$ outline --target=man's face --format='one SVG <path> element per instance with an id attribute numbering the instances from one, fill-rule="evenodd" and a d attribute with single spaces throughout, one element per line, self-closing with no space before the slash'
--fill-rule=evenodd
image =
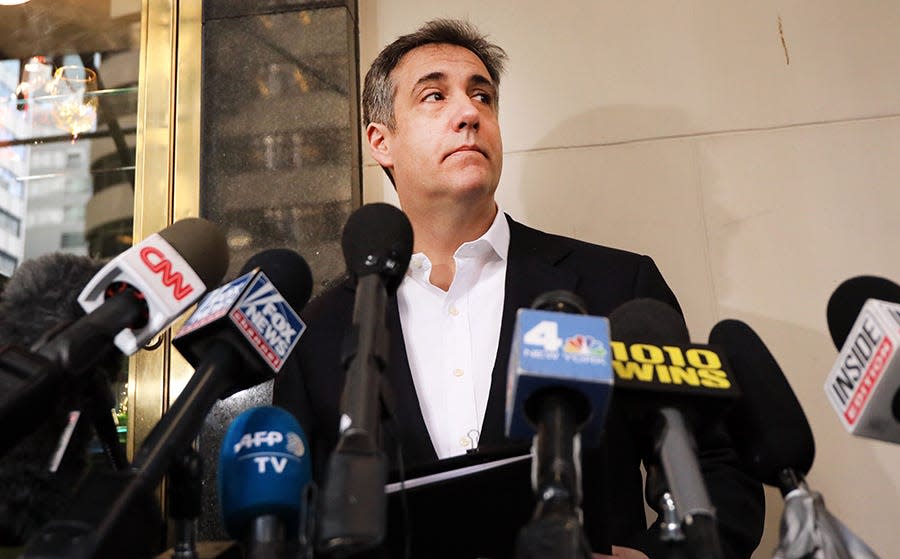
<path id="1" fill-rule="evenodd" d="M 442 198 L 463 199 L 469 197 L 493 199 L 502 168 L 502 146 L 497 113 L 496 89 L 485 66 L 473 52 L 455 45 L 435 44 L 417 48 L 406 54 L 391 73 L 395 88 L 394 112 L 395 124 L 393 131 L 378 123 L 369 124 L 367 132 L 373 156 L 383 166 L 392 171 L 402 206 L 416 197 L 418 202 L 436 201 Z"/>

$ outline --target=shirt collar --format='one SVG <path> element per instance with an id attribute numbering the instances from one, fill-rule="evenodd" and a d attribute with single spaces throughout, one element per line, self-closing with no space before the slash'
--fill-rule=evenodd
<path id="1" fill-rule="evenodd" d="M 464 243 L 456 250 L 455 256 L 474 256 L 485 255 L 492 250 L 500 259 L 505 260 L 507 259 L 510 237 L 509 223 L 498 203 L 496 206 L 497 210 L 493 222 L 489 228 L 482 236 L 475 240 Z"/>

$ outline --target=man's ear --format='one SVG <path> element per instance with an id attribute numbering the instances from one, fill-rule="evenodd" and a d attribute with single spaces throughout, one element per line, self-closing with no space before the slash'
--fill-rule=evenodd
<path id="1" fill-rule="evenodd" d="M 390 148 L 390 132 L 384 124 L 372 122 L 367 126 L 366 131 L 367 141 L 369 145 L 371 155 L 382 168 L 389 169 L 393 169 L 393 160 Z"/>

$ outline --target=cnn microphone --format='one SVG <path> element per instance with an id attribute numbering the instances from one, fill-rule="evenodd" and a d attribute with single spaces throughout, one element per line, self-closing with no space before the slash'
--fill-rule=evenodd
<path id="1" fill-rule="evenodd" d="M 311 465 L 308 442 L 297 420 L 288 412 L 279 407 L 254 407 L 237 416 L 228 429 L 222 442 L 218 472 L 218 491 L 225 527 L 230 536 L 245 543 L 245 557 L 252 559 L 270 559 L 293 556 L 290 543 L 305 539 L 309 529 L 302 521 L 309 516 L 305 506 L 311 480 Z"/>
<path id="2" fill-rule="evenodd" d="M 351 326 L 344 339 L 341 363 L 346 373 L 340 408 L 339 439 L 327 462 L 321 502 L 317 549 L 325 553 L 344 554 L 353 553 L 378 546 L 385 538 L 387 504 L 385 492 L 387 465 L 380 443 L 382 400 L 383 375 L 388 357 L 387 305 L 389 296 L 394 296 L 406 272 L 412 254 L 413 232 L 409 220 L 401 210 L 388 204 L 377 203 L 362 206 L 349 217 L 342 234 L 342 247 L 349 274 L 356 280 L 356 292 Z"/>
<path id="3" fill-rule="evenodd" d="M 681 315 L 670 306 L 652 299 L 635 299 L 620 306 L 610 316 L 615 387 L 613 398 L 620 402 L 636 424 L 644 424 L 647 418 L 653 421 L 654 449 L 675 505 L 673 511 L 684 534 L 684 541 L 691 555 L 698 558 L 723 558 L 723 553 L 718 532 L 715 512 L 701 474 L 693 432 L 702 422 L 716 419 L 738 394 L 736 383 L 729 374 L 722 358 L 713 348 L 690 343 L 687 328 Z M 658 476 L 653 464 L 648 470 L 648 477 Z M 647 498 L 661 497 L 666 500 L 663 494 Z"/>
<path id="4" fill-rule="evenodd" d="M 100 551 L 111 555 L 110 547 L 124 543 L 112 538 L 117 534 L 116 526 L 127 518 L 127 510 L 138 499 L 153 489 L 169 468 L 175 456 L 190 444 L 200 431 L 206 415 L 217 400 L 267 380 L 278 372 L 306 327 L 292 307 L 302 308 L 310 294 L 312 281 L 309 269 L 302 257 L 289 249 L 273 249 L 256 254 L 244 267 L 245 274 L 209 294 L 185 324 L 173 342 L 195 369 L 194 374 L 173 404 L 151 431 L 136 454 L 131 467 L 132 475 L 111 481 L 105 492 L 112 500 L 76 513 L 78 530 L 73 530 L 71 520 L 54 521 L 28 543 L 25 557 L 57 557 L 88 558 Z"/>
<path id="5" fill-rule="evenodd" d="M 897 349 L 900 344 L 900 287 L 887 279 L 868 276 L 862 276 L 845 281 L 835 291 L 828 302 L 828 324 L 833 339 L 840 352 L 825 382 L 825 392 L 845 429 L 854 435 L 900 444 L 900 360 Z"/>
<path id="6" fill-rule="evenodd" d="M 88 314 L 63 328 L 51 332 L 28 350 L 12 346 L 0 348 L 0 370 L 8 386 L 0 395 L 0 422 L 7 427 L 0 434 L 0 448 L 6 449 L 22 436 L 42 417 L 46 403 L 59 397 L 62 379 L 79 380 L 116 345 L 124 354 L 132 354 L 149 338 L 163 330 L 204 293 L 208 286 L 220 281 L 228 265 L 227 245 L 223 234 L 210 222 L 196 217 L 179 221 L 114 258 L 95 275 L 79 296 L 79 302 Z"/>
<path id="7" fill-rule="evenodd" d="M 805 414 L 780 367 L 764 343 L 749 325 L 737 320 L 722 320 L 711 330 L 709 342 L 723 349 L 731 367 L 731 371 L 742 387 L 742 396 L 728 412 L 726 422 L 736 448 L 753 477 L 765 484 L 779 488 L 785 498 L 785 506 L 781 522 L 781 537 L 774 559 L 790 559 L 806 557 L 818 557 L 856 559 L 878 559 L 871 549 L 826 509 L 821 495 L 808 487 L 804 479 L 814 460 L 815 448 L 813 436 Z"/>
<path id="8" fill-rule="evenodd" d="M 519 559 L 534 557 L 591 557 L 591 551 L 581 525 L 581 468 L 580 447 L 585 437 L 591 443 L 597 443 L 612 391 L 612 375 L 609 345 L 609 329 L 607 319 L 587 316 L 584 303 L 575 294 L 565 291 L 555 291 L 540 296 L 531 308 L 518 310 L 508 372 L 508 397 L 506 407 L 506 431 L 509 438 L 523 438 L 533 435 L 532 483 L 538 502 L 533 518 L 520 532 L 516 546 L 516 554 Z"/>

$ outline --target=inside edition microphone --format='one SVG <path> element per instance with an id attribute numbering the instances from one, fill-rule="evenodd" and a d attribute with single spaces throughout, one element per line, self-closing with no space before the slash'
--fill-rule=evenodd
<path id="1" fill-rule="evenodd" d="M 696 445 L 692 432 L 717 418 L 738 394 L 738 389 L 721 356 L 714 348 L 690 343 L 687 328 L 681 315 L 672 307 L 652 299 L 635 299 L 624 304 L 610 314 L 615 389 L 613 398 L 621 403 L 633 422 L 653 429 L 655 451 L 674 502 L 673 514 L 684 533 L 687 549 L 691 556 L 698 558 L 723 558 L 723 553 L 719 538 L 715 513 L 702 477 L 696 454 Z M 647 496 L 648 501 L 666 498 L 662 494 Z"/>
<path id="2" fill-rule="evenodd" d="M 517 314 L 508 373 L 506 412 L 506 435 L 513 440 L 533 437 L 532 485 L 538 500 L 534 516 L 519 534 L 515 552 L 518 558 L 591 557 L 591 550 L 581 526 L 581 430 L 589 442 L 598 442 L 610 399 L 613 382 L 609 344 L 609 328 L 607 319 L 586 315 L 585 305 L 577 295 L 566 291 L 553 291 L 540 296 L 529 309 L 520 309 Z"/>
<path id="3" fill-rule="evenodd" d="M 87 315 L 62 328 L 54 329 L 29 349 L 12 346 L 0 347 L 0 372 L 6 386 L 0 395 L 0 422 L 5 426 L 0 435 L 0 448 L 5 449 L 26 433 L 41 418 L 46 404 L 58 398 L 62 379 L 78 379 L 88 371 L 116 345 L 123 354 L 130 355 L 177 318 L 212 285 L 220 281 L 228 265 L 227 245 L 223 234 L 211 222 L 197 218 L 189 218 L 177 222 L 124 252 L 105 265 L 84 288 L 78 299 Z"/>
<path id="4" fill-rule="evenodd" d="M 837 288 L 829 300 L 827 313 L 829 329 L 836 346 L 841 351 L 825 383 L 825 392 L 845 429 L 854 435 L 900 444 L 900 360 L 897 356 L 900 343 L 900 286 L 884 278 L 861 276 L 846 281 Z"/>
<path id="5" fill-rule="evenodd" d="M 380 443 L 383 377 L 388 355 L 389 333 L 386 326 L 388 297 L 394 295 L 408 268 L 413 246 L 413 232 L 409 220 L 401 210 L 388 204 L 377 203 L 362 206 L 349 217 L 342 234 L 342 247 L 349 274 L 356 280 L 356 292 L 351 327 L 345 335 L 341 363 L 346 372 L 340 407 L 339 437 L 336 447 L 328 458 L 321 501 L 317 548 L 323 553 L 348 554 L 378 546 L 385 539 L 387 502 L 385 492 L 387 465 Z"/>
<path id="6" fill-rule="evenodd" d="M 103 492 L 110 497 L 95 505 L 76 512 L 79 530 L 73 530 L 71 520 L 54 521 L 28 543 L 25 558 L 49 557 L 88 558 L 100 552 L 111 555 L 111 550 L 128 543 L 117 540 L 117 524 L 127 519 L 127 512 L 132 503 L 153 489 L 167 472 L 176 454 L 183 451 L 199 433 L 206 415 L 217 400 L 270 379 L 279 371 L 305 328 L 294 308 L 303 308 L 311 292 L 312 278 L 307 264 L 296 252 L 284 249 L 272 249 L 256 254 L 245 266 L 243 275 L 210 293 L 185 323 L 173 343 L 196 371 L 175 401 L 150 432 L 133 460 L 130 475 L 107 483 Z"/>
<path id="7" fill-rule="evenodd" d="M 290 548 L 298 539 L 304 540 L 308 529 L 303 520 L 309 516 L 305 506 L 311 478 L 311 465 L 308 442 L 298 422 L 289 412 L 277 407 L 256 407 L 245 411 L 235 418 L 228 429 L 222 442 L 218 471 L 218 491 L 225 527 L 230 536 L 245 543 L 245 557 L 256 559 L 296 556 Z"/>
<path id="8" fill-rule="evenodd" d="M 710 343 L 722 348 L 729 361 L 732 373 L 742 388 L 742 396 L 728 412 L 726 422 L 736 448 L 753 477 L 765 484 L 779 488 L 785 498 L 785 507 L 781 523 L 781 538 L 775 555 L 776 559 L 819 556 L 859 559 L 876 558 L 875 554 L 856 536 L 826 509 L 822 497 L 808 488 L 805 478 L 813 463 L 815 452 L 814 438 L 805 414 L 780 367 L 764 343 L 749 325 L 737 320 L 722 320 L 712 330 L 709 337 Z"/>

